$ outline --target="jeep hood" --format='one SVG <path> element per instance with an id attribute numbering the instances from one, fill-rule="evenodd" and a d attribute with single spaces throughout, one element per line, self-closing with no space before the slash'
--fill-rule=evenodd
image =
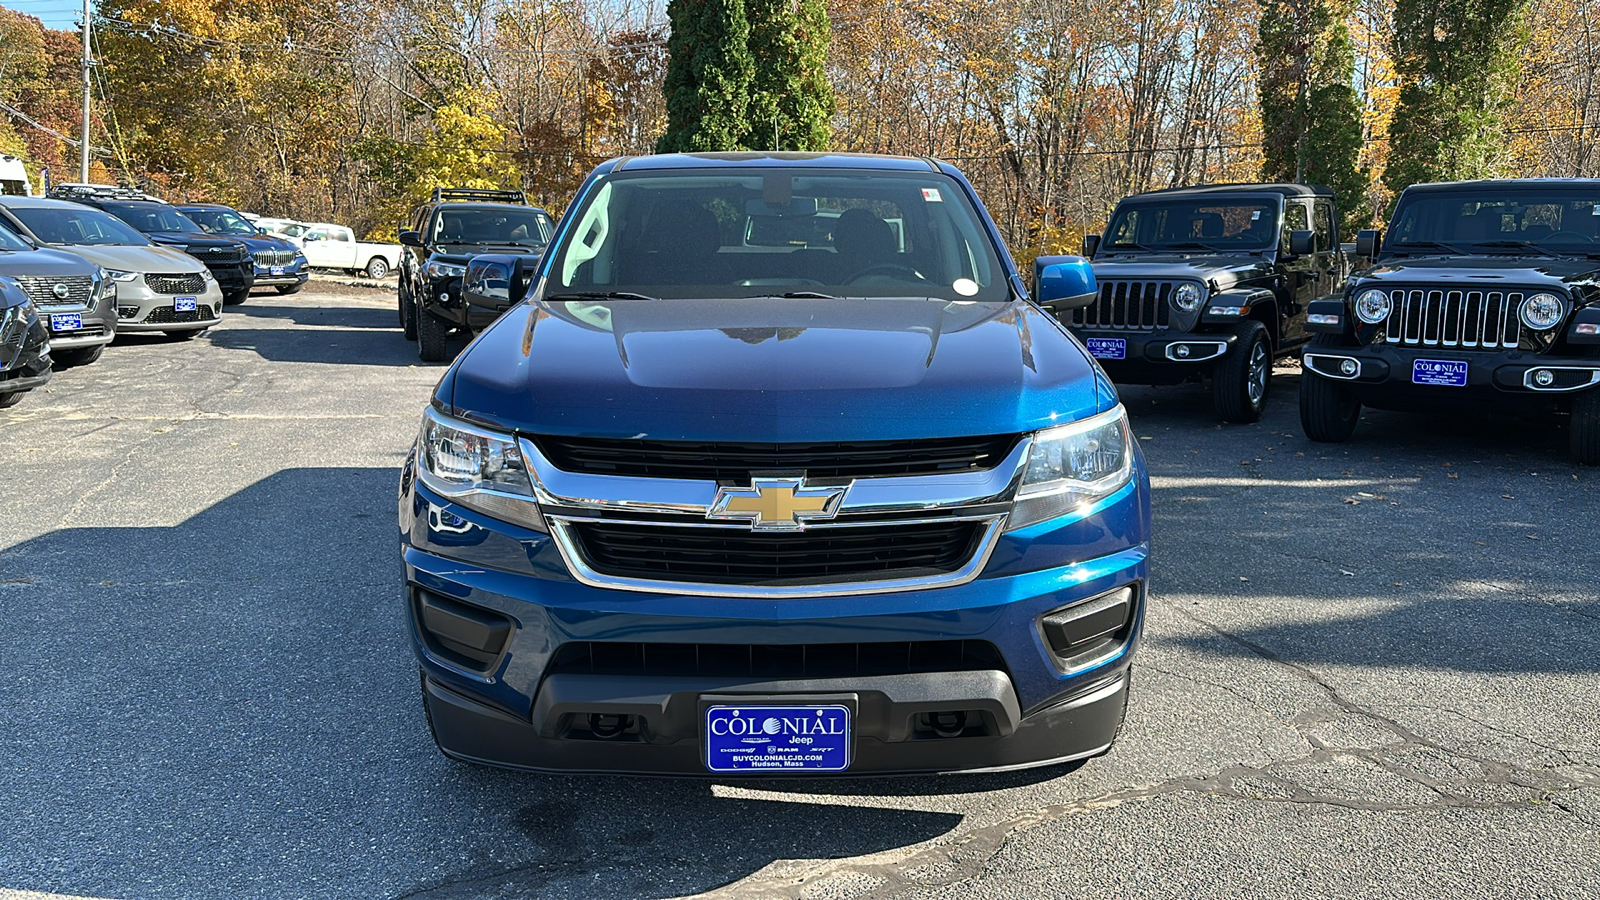
<path id="1" fill-rule="evenodd" d="M 1378 284 L 1398 284 L 1435 283 L 1457 287 L 1478 287 L 1488 289 L 1514 287 L 1542 287 L 1566 291 L 1579 287 L 1592 299 L 1600 290 L 1600 260 L 1577 257 L 1477 256 L 1438 256 L 1390 259 L 1360 273 L 1352 281 L 1353 289 Z"/>
<path id="2" fill-rule="evenodd" d="M 748 299 L 523 303 L 507 312 L 469 347 L 441 382 L 435 401 L 459 416 L 504 430 L 574 435 L 665 439 L 787 442 L 890 439 L 1016 433 L 1079 419 L 1116 404 L 1115 393 L 1101 371 L 1049 316 L 1025 303 L 956 303 L 920 298 L 856 300 Z"/>
<path id="3" fill-rule="evenodd" d="M 1245 255 L 1236 256 L 1168 254 L 1098 257 L 1091 264 L 1098 280 L 1191 280 L 1210 284 L 1218 290 L 1226 290 L 1236 284 L 1273 274 L 1272 264 L 1264 258 Z"/>

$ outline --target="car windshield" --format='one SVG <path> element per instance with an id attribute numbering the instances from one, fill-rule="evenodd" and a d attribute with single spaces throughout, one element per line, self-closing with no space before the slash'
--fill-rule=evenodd
<path id="1" fill-rule="evenodd" d="M 106 209 L 141 232 L 148 233 L 173 232 L 197 232 L 202 230 L 196 224 L 173 207 L 155 203 L 117 204 L 107 203 Z"/>
<path id="2" fill-rule="evenodd" d="M 147 246 L 151 243 L 138 232 L 114 216 L 92 208 L 78 207 L 71 208 L 65 207 L 34 207 L 12 208 L 11 213 L 24 224 L 31 233 L 41 241 L 49 244 L 131 246 Z"/>
<path id="3" fill-rule="evenodd" d="M 1384 247 L 1403 251 L 1410 245 L 1434 251 L 1442 244 L 1459 253 L 1495 254 L 1511 252 L 1600 253 L 1600 182 L 1587 186 L 1544 187 L 1532 189 L 1499 187 L 1468 191 L 1415 191 L 1403 196 L 1394 214 Z"/>
<path id="4" fill-rule="evenodd" d="M 229 234 L 247 236 L 257 235 L 256 227 L 232 210 L 204 207 L 183 209 L 183 214 L 198 225 L 203 231 L 213 234 Z"/>
<path id="5" fill-rule="evenodd" d="M 0 224 L 0 251 L 23 251 L 32 249 L 28 244 L 5 227 Z"/>
<path id="6" fill-rule="evenodd" d="M 1124 204 L 1118 208 L 1107 230 L 1106 249 L 1141 250 L 1165 249 L 1262 250 L 1274 247 L 1280 229 L 1278 201 L 1274 198 L 1206 198 L 1153 202 L 1149 201 Z"/>
<path id="7" fill-rule="evenodd" d="M 448 244 L 489 244 L 544 245 L 548 242 L 552 228 L 549 216 L 540 210 L 499 206 L 471 207 L 450 206 L 441 209 L 433 222 L 433 242 Z"/>
<path id="8" fill-rule="evenodd" d="M 1003 301 L 1009 298 L 1006 271 L 965 189 L 953 179 L 937 172 L 894 172 L 854 169 L 738 168 L 628 172 L 599 182 L 576 211 L 568 213 L 571 222 L 547 267 L 546 296 L 568 293 L 623 293 L 666 298 L 736 298 L 792 294 L 859 297 L 932 297 L 955 301 Z"/>

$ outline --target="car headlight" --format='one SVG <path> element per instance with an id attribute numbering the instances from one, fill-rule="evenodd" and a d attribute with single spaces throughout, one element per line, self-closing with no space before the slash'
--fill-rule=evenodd
<path id="1" fill-rule="evenodd" d="M 139 272 L 110 269 L 104 269 L 106 276 L 112 281 L 118 283 L 130 283 L 141 277 Z"/>
<path id="2" fill-rule="evenodd" d="M 1007 530 L 1024 527 L 1056 517 L 1111 495 L 1128 483 L 1132 476 L 1133 452 L 1125 409 L 1120 405 L 1111 410 L 1080 421 L 1043 430 L 1034 434 L 1022 483 L 1018 490 Z"/>
<path id="3" fill-rule="evenodd" d="M 1558 296 L 1548 293 L 1538 293 L 1526 298 L 1521 305 L 1519 315 L 1523 324 L 1534 331 L 1545 331 L 1553 328 L 1561 322 L 1565 307 Z"/>
<path id="4" fill-rule="evenodd" d="M 204 282 L 209 283 L 215 283 L 216 281 L 215 277 L 209 268 L 204 268 L 200 273 Z"/>
<path id="5" fill-rule="evenodd" d="M 1184 312 L 1192 312 L 1200 306 L 1203 292 L 1198 285 L 1191 283 L 1184 283 L 1177 286 L 1172 295 L 1173 306 Z"/>
<path id="6" fill-rule="evenodd" d="M 116 283 L 107 271 L 102 269 L 97 269 L 94 281 L 94 298 L 96 302 L 116 298 Z"/>
<path id="7" fill-rule="evenodd" d="M 429 278 L 463 278 L 466 273 L 466 265 L 445 262 L 431 261 L 426 264 L 426 273 Z"/>
<path id="8" fill-rule="evenodd" d="M 1390 298 L 1385 292 L 1378 290 L 1368 290 L 1359 294 L 1355 302 L 1355 314 L 1363 322 L 1369 324 L 1377 324 L 1387 319 L 1392 311 L 1392 302 Z"/>
<path id="9" fill-rule="evenodd" d="M 518 443 L 513 436 L 484 429 L 447 417 L 430 408 L 424 414 L 417 446 L 417 475 L 422 484 L 463 507 L 521 526 L 545 532 L 547 527 L 535 500 L 530 476 Z"/>

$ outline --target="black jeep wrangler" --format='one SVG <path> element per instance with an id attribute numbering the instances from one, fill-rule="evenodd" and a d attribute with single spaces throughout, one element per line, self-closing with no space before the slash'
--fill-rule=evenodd
<path id="1" fill-rule="evenodd" d="M 1080 338 L 1115 382 L 1157 385 L 1211 379 L 1216 413 L 1229 422 L 1252 422 L 1259 419 L 1269 391 L 1274 358 L 1293 355 L 1310 337 L 1305 328 L 1306 306 L 1314 299 L 1338 289 L 1348 268 L 1340 246 L 1335 198 L 1328 188 L 1295 184 L 1236 184 L 1160 190 L 1129 197 L 1117 204 L 1104 236 L 1088 235 L 1082 253 L 1091 259 L 1099 288 L 1098 300 L 1063 317 L 1064 324 Z"/>
<path id="2" fill-rule="evenodd" d="M 1414 185 L 1399 197 L 1387 233 L 1363 231 L 1357 237 L 1357 256 L 1373 264 L 1352 277 L 1342 296 L 1315 300 L 1309 311 L 1309 327 L 1318 334 L 1305 352 L 1300 407 L 1303 430 L 1313 441 L 1340 442 L 1352 436 L 1363 404 L 1384 409 L 1538 412 L 1569 410 L 1571 451 L 1580 463 L 1600 466 L 1600 179 L 1528 179 Z"/>
<path id="3" fill-rule="evenodd" d="M 437 363 L 450 359 L 449 342 L 452 331 L 461 330 L 470 336 L 492 322 L 508 305 L 491 308 L 470 303 L 463 297 L 462 280 L 472 257 L 498 251 L 537 259 L 548 243 L 554 227 L 548 212 L 529 205 L 522 191 L 462 189 L 434 189 L 431 201 L 418 208 L 399 233 L 399 241 L 406 249 L 400 263 L 398 295 L 399 318 L 407 338 L 417 340 L 420 359 Z"/>

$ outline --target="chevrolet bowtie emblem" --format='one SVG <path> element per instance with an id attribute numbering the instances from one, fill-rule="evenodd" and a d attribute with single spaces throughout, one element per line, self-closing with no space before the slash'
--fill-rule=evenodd
<path id="1" fill-rule="evenodd" d="M 806 521 L 834 518 L 849 486 L 819 487 L 806 487 L 803 477 L 752 478 L 752 487 L 719 486 L 715 499 L 707 513 L 707 519 L 741 520 L 749 522 L 753 531 L 796 531 L 804 529 Z"/>

